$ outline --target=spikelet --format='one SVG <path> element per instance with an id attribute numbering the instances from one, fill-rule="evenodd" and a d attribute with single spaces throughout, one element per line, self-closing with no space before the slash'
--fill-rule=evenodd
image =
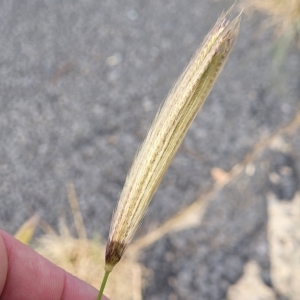
<path id="1" fill-rule="evenodd" d="M 141 147 L 136 156 L 127 178 L 112 220 L 106 251 L 106 262 L 105 269 L 108 274 L 121 258 L 126 248 L 133 237 L 144 214 L 163 176 L 176 153 L 188 129 L 208 95 L 223 67 L 236 41 L 239 29 L 240 15 L 232 20 L 228 20 L 229 11 L 219 17 L 214 26 L 170 92 L 156 116 L 148 133 Z"/>

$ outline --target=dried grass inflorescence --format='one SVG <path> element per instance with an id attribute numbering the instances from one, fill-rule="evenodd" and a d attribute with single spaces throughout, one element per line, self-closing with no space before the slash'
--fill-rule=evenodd
<path id="1" fill-rule="evenodd" d="M 206 99 L 225 63 L 235 43 L 238 34 L 240 15 L 230 21 L 229 16 L 231 9 L 218 19 L 215 25 L 206 37 L 204 41 L 171 91 L 157 114 L 145 139 L 135 158 L 128 175 L 115 212 L 112 221 L 106 251 L 105 271 L 109 273 L 121 258 L 126 248 L 133 237 L 144 214 L 163 176 L 176 153 L 189 127 Z"/>

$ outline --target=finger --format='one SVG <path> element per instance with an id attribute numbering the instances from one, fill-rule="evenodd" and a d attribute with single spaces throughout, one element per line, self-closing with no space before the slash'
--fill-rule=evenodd
<path id="1" fill-rule="evenodd" d="M 25 300 L 29 299 L 34 300 L 72 300 L 96 300 L 98 291 L 91 286 L 56 266 L 40 255 L 5 232 L 0 230 L 6 248 L 6 252 L 0 241 L 0 252 L 1 266 L 0 273 L 6 270 L 4 261 L 8 262 L 8 271 L 5 276 L 0 274 L 0 288 L 4 285 L 0 299 L 4 300 L 8 299 L 13 300 Z"/>
<path id="2" fill-rule="evenodd" d="M 1 234 L 0 235 L 0 295 L 1 295 L 5 284 L 7 272 L 8 264 L 6 249 L 4 241 Z"/>

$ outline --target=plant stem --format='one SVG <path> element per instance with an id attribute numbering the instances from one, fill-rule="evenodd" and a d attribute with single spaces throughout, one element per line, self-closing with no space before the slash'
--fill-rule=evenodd
<path id="1" fill-rule="evenodd" d="M 105 272 L 102 282 L 100 290 L 98 295 L 97 300 L 101 300 L 104 290 L 104 289 L 106 285 L 107 280 L 110 272 L 109 271 L 105 271 Z"/>

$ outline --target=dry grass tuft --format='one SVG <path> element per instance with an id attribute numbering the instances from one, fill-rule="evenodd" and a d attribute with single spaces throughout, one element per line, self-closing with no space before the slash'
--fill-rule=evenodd
<path id="1" fill-rule="evenodd" d="M 34 250 L 68 272 L 99 289 L 104 272 L 105 245 L 100 240 L 87 238 L 86 232 L 76 196 L 75 188 L 73 183 L 67 183 L 68 198 L 74 219 L 74 224 L 77 232 L 78 238 L 72 236 L 68 227 L 63 219 L 60 220 L 59 229 L 59 235 L 45 222 L 39 219 L 36 214 L 22 225 L 15 235 L 15 237 L 24 243 L 33 245 Z M 112 275 L 108 284 L 105 294 L 111 299 L 138 300 L 142 300 L 142 266 L 135 262 L 136 255 L 132 255 L 128 258 L 124 257 Z M 30 241 L 38 224 L 46 233 L 36 240 Z"/>
<path id="2" fill-rule="evenodd" d="M 277 37 L 284 36 L 293 39 L 297 42 L 300 48 L 300 39 L 299 41 L 300 33 L 300 0 L 243 0 L 243 6 L 245 6 L 246 11 L 250 12 L 257 11 L 268 16 L 267 20 L 264 23 L 264 27 L 268 27 L 275 26 L 275 33 Z"/>
<path id="3" fill-rule="evenodd" d="M 72 237 L 68 229 L 65 224 L 61 221 L 60 230 L 60 234 L 48 233 L 39 238 L 35 243 L 34 249 L 42 255 L 54 263 L 70 273 L 94 286 L 95 288 L 99 289 L 104 272 L 103 267 L 104 263 L 105 247 L 99 240 L 79 239 Z M 116 268 L 117 271 L 112 274 L 106 290 L 106 295 L 111 299 L 138 300 L 142 299 L 141 293 L 142 287 L 142 270 L 140 265 L 135 262 L 125 258 L 120 263 Z"/>

